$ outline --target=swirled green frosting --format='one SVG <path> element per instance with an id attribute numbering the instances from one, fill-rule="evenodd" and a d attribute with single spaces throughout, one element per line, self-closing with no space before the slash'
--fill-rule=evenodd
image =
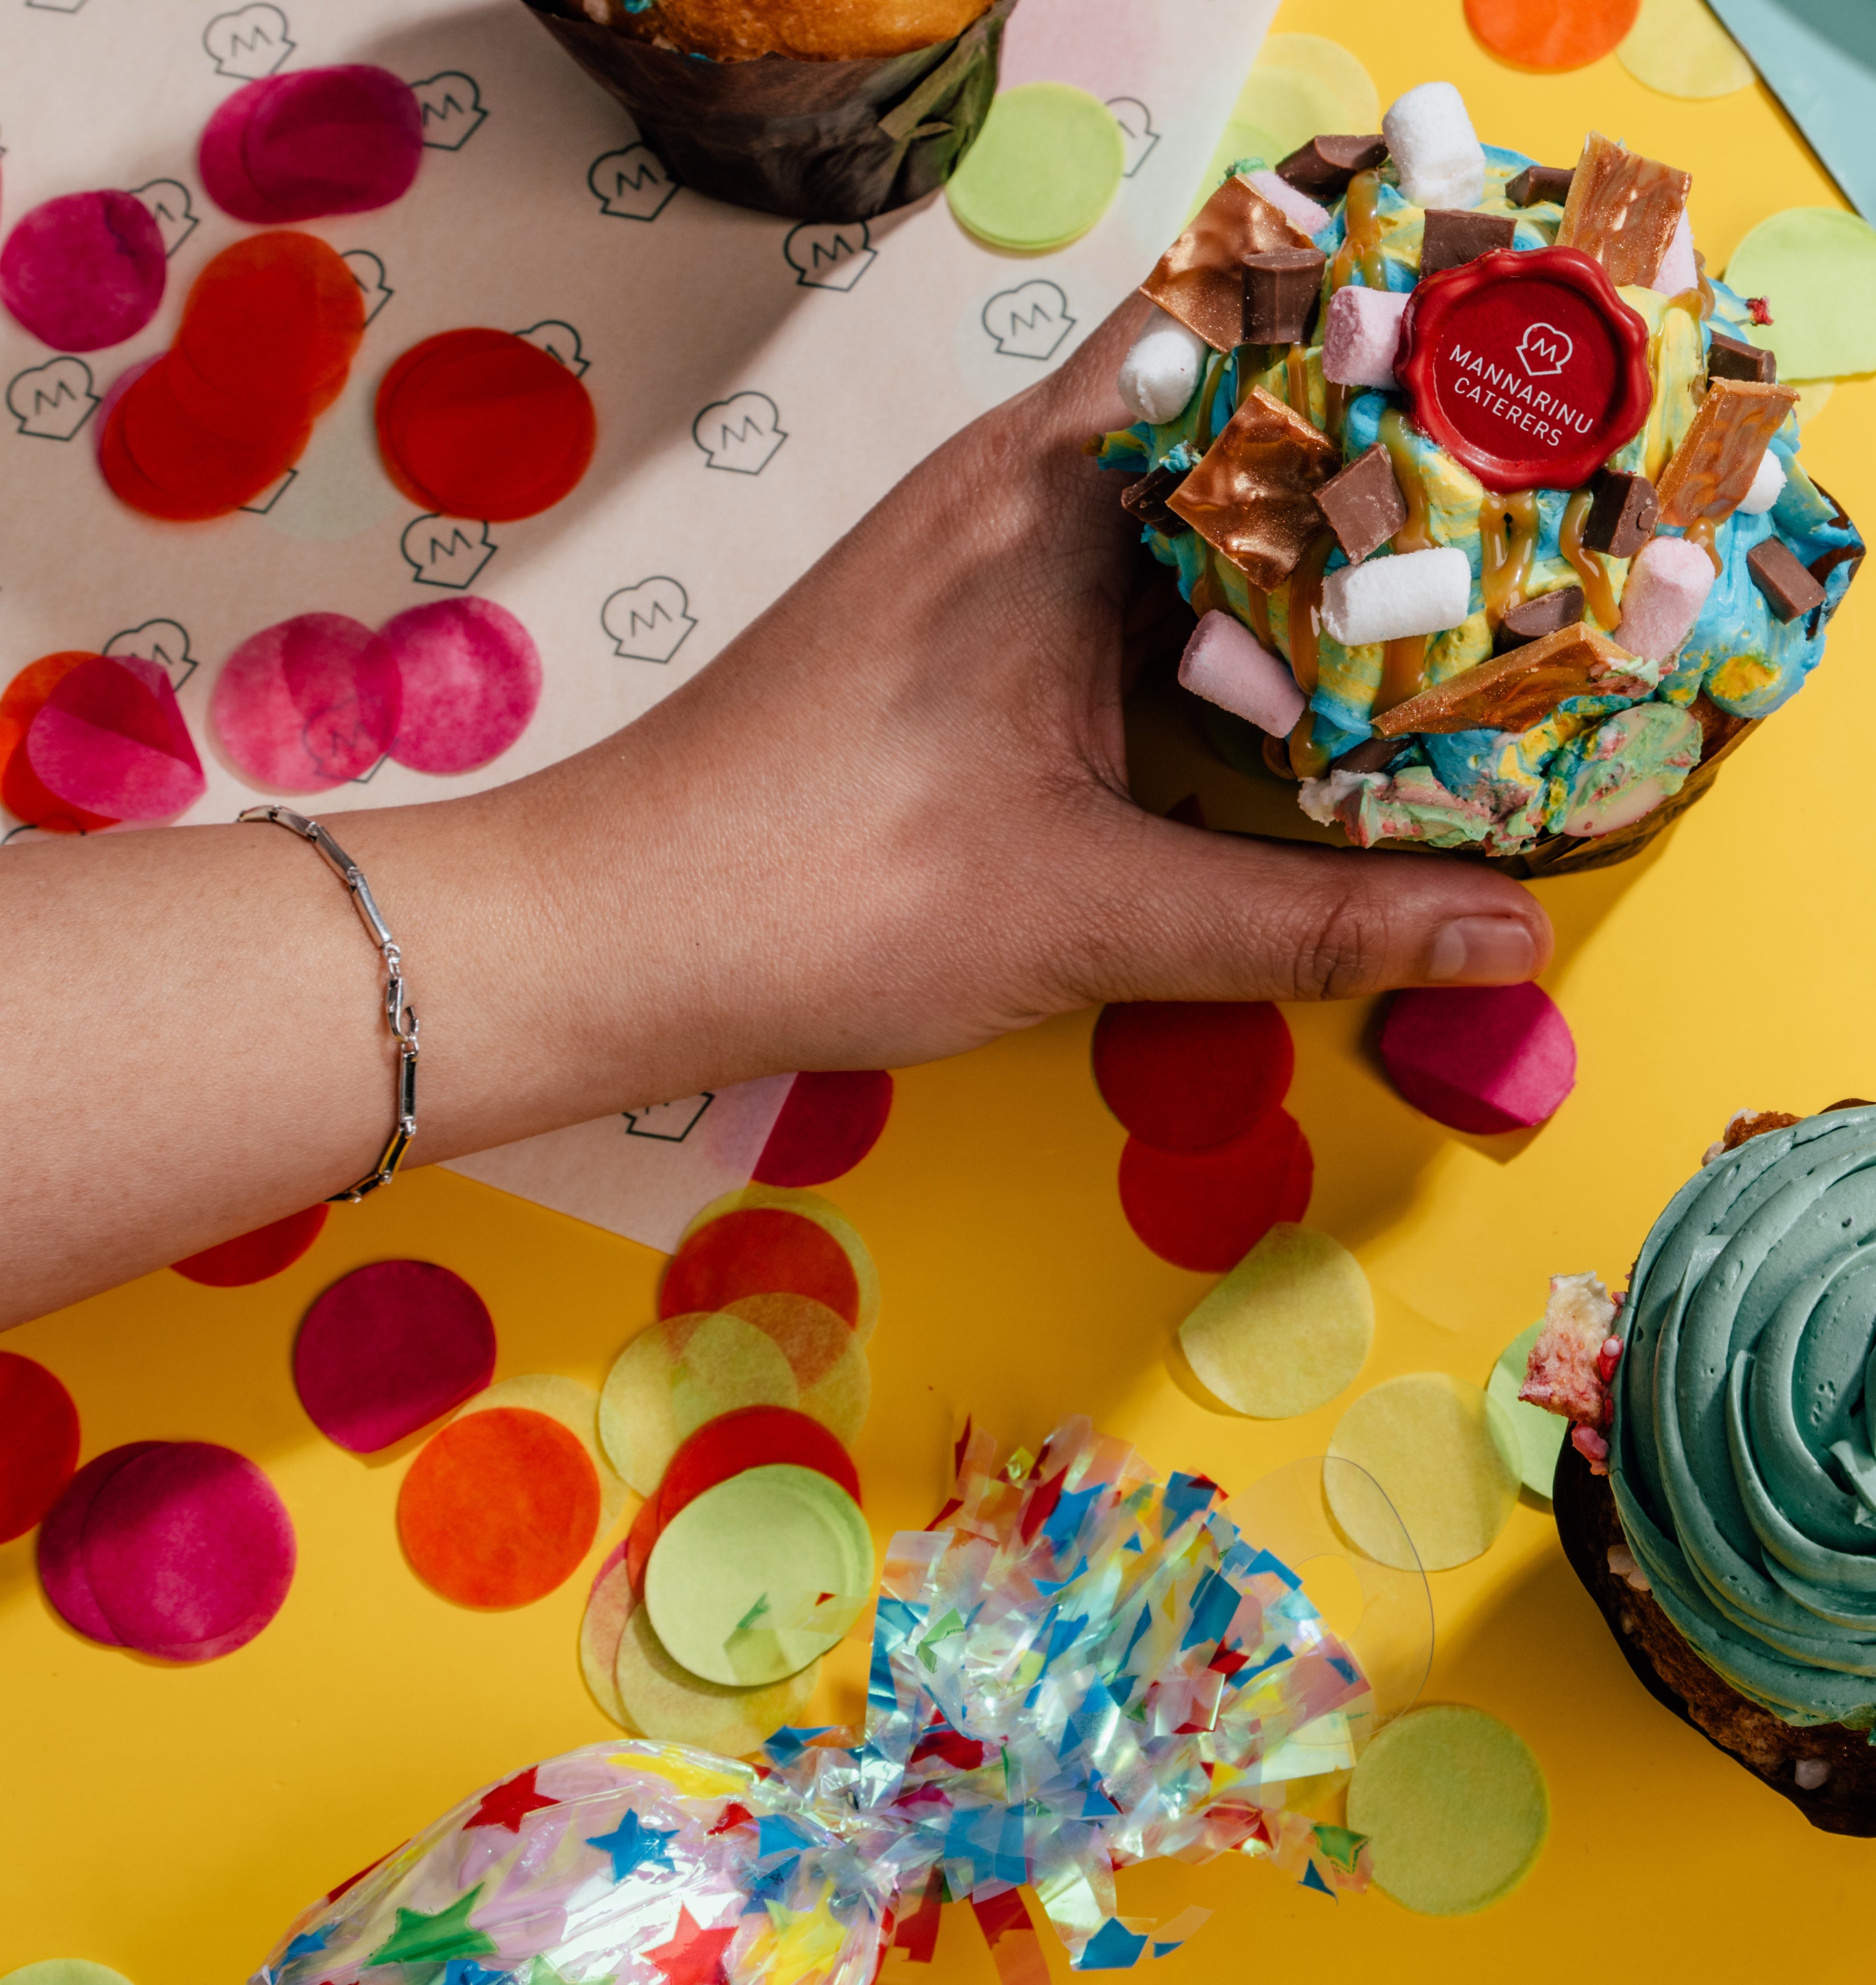
<path id="1" fill-rule="evenodd" d="M 1623 1322 L 1626 1349 L 1617 1370 L 1610 1474 L 1624 1530 L 1667 1616 L 1709 1664 L 1741 1692 L 1792 1725 L 1876 1725 L 1876 1107 L 1830 1113 L 1752 1139 L 1685 1184 L 1654 1227 L 1639 1257 Z"/>

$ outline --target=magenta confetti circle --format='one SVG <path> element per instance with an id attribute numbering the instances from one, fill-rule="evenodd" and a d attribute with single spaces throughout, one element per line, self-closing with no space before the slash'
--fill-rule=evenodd
<path id="1" fill-rule="evenodd" d="M 204 130 L 198 157 L 204 184 L 215 203 L 239 219 L 268 226 L 372 210 L 396 201 L 412 184 L 424 148 L 421 109 L 410 87 L 386 69 L 369 65 L 347 65 L 262 79 L 237 92 L 219 108 Z"/>
<path id="2" fill-rule="evenodd" d="M 99 1609 L 122 1644 L 166 1658 L 192 1662 L 216 1658 L 251 1641 L 278 1612 L 290 1585 L 297 1554 L 291 1521 L 270 1481 L 254 1463 L 227 1448 L 200 1442 L 159 1443 L 126 1463 L 101 1484 L 85 1518 L 80 1547 L 84 1570 Z"/>
<path id="3" fill-rule="evenodd" d="M 72 353 L 94 351 L 122 341 L 147 325 L 162 302 L 166 274 L 163 243 L 156 220 L 139 201 L 127 193 L 104 190 L 66 195 L 42 203 L 22 217 L 0 250 L 0 301 L 25 329 L 58 351 Z"/>
<path id="4" fill-rule="evenodd" d="M 391 754 L 397 762 L 417 771 L 439 775 L 468 772 L 487 764 L 517 741 L 535 714 L 542 693 L 542 670 L 538 649 L 520 620 L 502 607 L 480 598 L 438 601 L 409 610 L 385 623 L 380 635 L 396 660 L 401 681 L 402 712 Z"/>
<path id="5" fill-rule="evenodd" d="M 317 613 L 297 616 L 257 633 L 233 651 L 216 682 L 210 699 L 210 724 L 230 763 L 243 778 L 264 790 L 302 794 L 329 790 L 368 771 L 388 750 L 398 731 L 401 704 L 399 672 L 388 647 L 370 629 L 344 615 Z"/>
<path id="6" fill-rule="evenodd" d="M 166 673 L 161 664 L 141 657 L 99 656 L 82 663 L 59 679 L 26 731 L 25 748 L 32 771 L 54 796 L 82 810 L 120 821 L 153 821 L 169 819 L 202 797 L 206 780 Z"/>
<path id="7" fill-rule="evenodd" d="M 492 1321 L 482 1298 L 466 1280 L 439 1265 L 410 1259 L 371 1263 L 347 1275 L 324 1291 L 307 1312 L 296 1340 L 293 1357 L 295 1386 L 309 1417 L 334 1443 L 356 1453 L 374 1453 L 415 1432 L 489 1384 L 498 1348 Z"/>
<path id="8" fill-rule="evenodd" d="M 108 1646 L 124 1644 L 98 1602 L 84 1563 L 82 1547 L 85 1525 L 94 1503 L 107 1484 L 123 1467 L 163 1443 L 148 1441 L 128 1443 L 99 1455 L 78 1470 L 42 1523 L 37 1539 L 37 1567 L 46 1599 L 68 1624 L 87 1637 Z"/>

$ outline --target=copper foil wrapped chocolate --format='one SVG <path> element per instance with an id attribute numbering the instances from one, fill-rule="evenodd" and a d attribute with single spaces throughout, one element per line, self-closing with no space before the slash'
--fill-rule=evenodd
<path id="1" fill-rule="evenodd" d="M 1529 641 L 1495 658 L 1478 663 L 1375 717 L 1374 729 L 1384 736 L 1454 733 L 1478 728 L 1518 733 L 1535 726 L 1569 697 L 1596 692 L 1634 696 L 1646 693 L 1646 685 L 1635 683 L 1626 673 L 1634 659 L 1606 636 L 1579 623 Z"/>
<path id="2" fill-rule="evenodd" d="M 717 199 L 804 220 L 835 223 L 863 220 L 918 200 L 945 183 L 982 127 L 995 92 L 1002 31 L 1017 0 L 998 0 L 955 40 L 897 56 L 861 61 L 799 61 L 773 55 L 743 62 L 715 62 L 668 50 L 586 18 L 576 0 L 523 0 L 574 61 L 623 106 L 647 142 L 681 183 Z"/>
<path id="3" fill-rule="evenodd" d="M 1658 483 L 1660 522 L 1682 529 L 1703 519 L 1723 520 L 1747 495 L 1767 447 L 1798 401 L 1796 388 L 1722 378 L 1712 382 Z"/>
<path id="4" fill-rule="evenodd" d="M 1341 463 L 1341 448 L 1320 429 L 1262 388 L 1253 388 L 1199 464 L 1167 500 L 1170 508 L 1260 586 L 1269 589 L 1287 576 L 1324 525 L 1314 494 Z"/>
<path id="5" fill-rule="evenodd" d="M 1691 176 L 1632 153 L 1598 133 L 1591 132 L 1574 173 L 1555 245 L 1575 247 L 1600 261 L 1613 284 L 1651 287 L 1685 210 Z"/>
<path id="6" fill-rule="evenodd" d="M 1143 294 L 1220 352 L 1229 352 L 1243 340 L 1245 288 L 1243 257 L 1285 250 L 1311 250 L 1312 244 L 1277 206 L 1235 175 L 1217 189 L 1140 286 Z"/>

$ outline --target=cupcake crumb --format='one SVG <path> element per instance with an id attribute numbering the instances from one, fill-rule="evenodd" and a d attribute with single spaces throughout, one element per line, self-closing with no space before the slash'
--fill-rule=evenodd
<path id="1" fill-rule="evenodd" d="M 1621 1345 L 1610 1333 L 1619 1312 L 1605 1285 L 1593 1272 L 1552 1277 L 1542 1326 L 1531 1349 L 1519 1399 L 1576 1422 L 1580 1429 L 1594 1430 L 1608 1424 L 1613 1406 L 1608 1385 Z M 1599 1453 L 1580 1440 L 1576 1444 L 1593 1462 L 1606 1457 L 1606 1446 Z"/>
<path id="2" fill-rule="evenodd" d="M 1633 1636 L 1636 1624 L 1634 1615 L 1625 1609 L 1619 1614 L 1618 1622 L 1620 1631 L 1626 1636 Z"/>
<path id="3" fill-rule="evenodd" d="M 1804 1757 L 1794 1762 L 1794 1775 L 1796 1783 L 1801 1790 L 1811 1791 L 1817 1790 L 1827 1782 L 1831 1774 L 1832 1766 L 1829 1760 L 1815 1757 Z"/>
<path id="4" fill-rule="evenodd" d="M 1623 1546 L 1610 1546 L 1606 1552 L 1609 1569 L 1636 1592 L 1646 1593 L 1652 1590 L 1651 1581 L 1630 1550 Z"/>
<path id="5" fill-rule="evenodd" d="M 1727 1124 L 1720 1138 L 1708 1147 L 1701 1160 L 1703 1168 L 1734 1150 L 1754 1137 L 1797 1123 L 1804 1120 L 1789 1113 L 1742 1109 L 1735 1112 Z"/>

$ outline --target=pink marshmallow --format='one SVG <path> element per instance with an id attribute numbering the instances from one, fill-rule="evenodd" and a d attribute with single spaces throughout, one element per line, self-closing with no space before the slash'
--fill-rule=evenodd
<path id="1" fill-rule="evenodd" d="M 1229 614 L 1213 610 L 1202 616 L 1182 656 L 1178 677 L 1183 687 L 1277 737 L 1287 737 L 1305 710 L 1307 702 L 1286 664 Z"/>
<path id="2" fill-rule="evenodd" d="M 1330 226 L 1331 217 L 1328 212 L 1283 179 L 1273 170 L 1262 169 L 1244 176 L 1247 183 L 1284 213 L 1304 233 L 1313 237 Z"/>
<path id="3" fill-rule="evenodd" d="M 1410 293 L 1394 293 L 1351 284 L 1337 291 L 1329 301 L 1324 336 L 1323 369 L 1325 378 L 1341 385 L 1386 390 L 1396 388 L 1394 364 L 1400 340 L 1401 321 L 1410 300 Z"/>
<path id="4" fill-rule="evenodd" d="M 1614 633 L 1614 640 L 1630 654 L 1651 662 L 1664 662 L 1675 653 L 1691 630 L 1714 583 L 1713 562 L 1700 546 L 1679 538 L 1658 536 L 1643 547 L 1631 563 L 1622 598 L 1623 617 Z"/>
<path id="5" fill-rule="evenodd" d="M 1683 209 L 1651 287 L 1660 294 L 1676 295 L 1697 287 L 1700 272 L 1694 258 L 1695 250 L 1690 219 Z"/>

